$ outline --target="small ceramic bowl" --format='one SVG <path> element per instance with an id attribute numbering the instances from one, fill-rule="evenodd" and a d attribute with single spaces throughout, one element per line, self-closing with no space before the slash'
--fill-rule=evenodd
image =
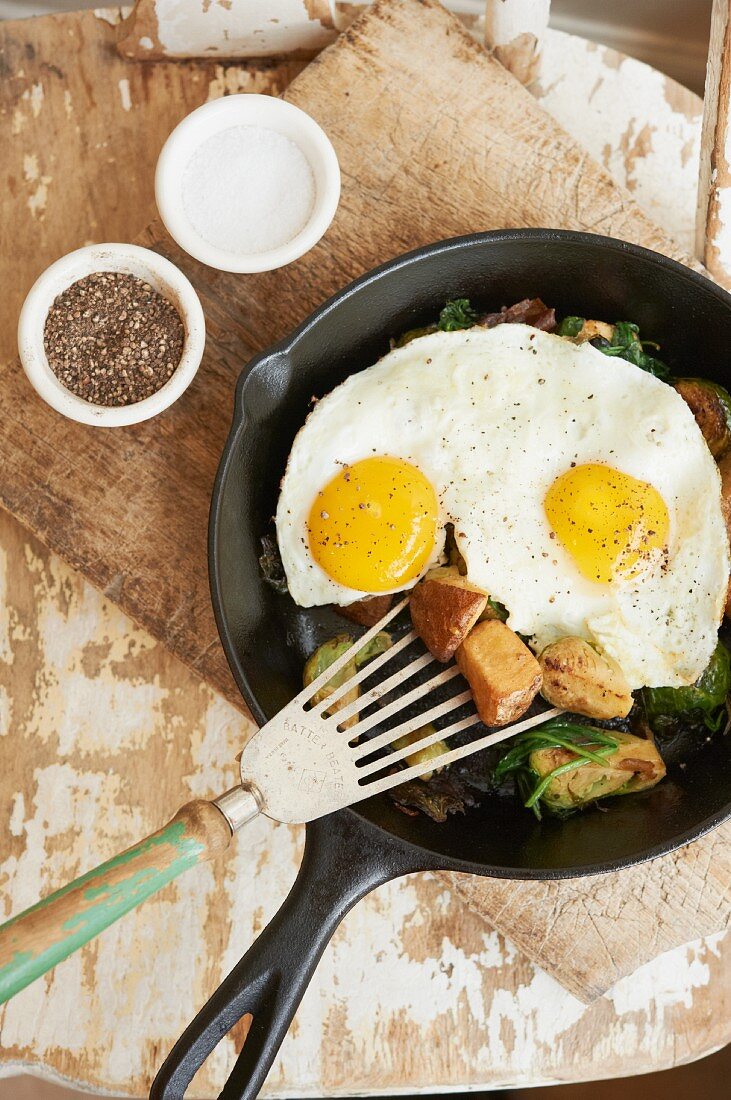
<path id="1" fill-rule="evenodd" d="M 19 353 L 25 373 L 38 394 L 55 410 L 78 422 L 107 427 L 125 426 L 147 420 L 170 406 L 189 386 L 200 366 L 205 344 L 205 321 L 200 301 L 190 282 L 174 264 L 151 250 L 130 244 L 109 243 L 84 247 L 67 254 L 44 271 L 28 293 L 21 311 L 18 328 Z M 140 277 L 176 307 L 184 326 L 185 340 L 181 360 L 171 378 L 154 394 L 136 403 L 123 406 L 102 406 L 91 403 L 74 394 L 61 383 L 49 365 L 44 346 L 44 324 L 53 301 L 72 284 L 94 272 L 119 272 Z"/>
<path id="2" fill-rule="evenodd" d="M 311 249 L 323 235 L 333 219 L 340 198 L 340 169 L 335 151 L 327 135 L 309 115 L 286 101 L 270 96 L 254 94 L 240 94 L 223 97 L 205 104 L 192 112 L 170 134 L 158 159 L 155 181 L 155 192 L 158 211 L 169 233 L 183 249 L 198 260 L 216 269 L 239 273 L 254 273 L 276 269 L 290 263 Z M 246 254 L 224 250 L 204 239 L 192 225 L 184 207 L 182 181 L 185 169 L 199 146 L 214 135 L 237 126 L 254 126 L 274 131 L 293 141 L 305 156 L 313 172 L 315 185 L 315 198 L 312 211 L 304 227 L 288 242 L 270 250 Z"/>

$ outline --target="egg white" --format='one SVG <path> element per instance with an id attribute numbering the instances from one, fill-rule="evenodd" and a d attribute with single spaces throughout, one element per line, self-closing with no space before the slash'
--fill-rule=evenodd
<path id="1" fill-rule="evenodd" d="M 618 661 L 631 686 L 677 686 L 693 682 L 707 665 L 716 642 L 729 574 L 729 548 L 721 509 L 719 472 L 689 408 L 674 389 L 625 361 L 520 324 L 424 336 L 388 354 L 372 367 L 354 375 L 318 402 L 294 441 L 281 489 L 276 519 L 278 539 L 290 592 L 298 605 L 348 604 L 365 594 L 336 584 L 313 559 L 308 545 L 307 516 L 317 493 L 343 466 L 374 455 L 394 455 L 415 464 L 430 480 L 438 497 L 440 533 L 424 572 L 443 556 L 444 524 L 452 521 L 470 579 L 510 609 L 509 626 L 528 637 L 537 652 L 558 637 L 578 634 Z M 600 585 L 585 578 L 551 531 L 544 510 L 545 494 L 555 479 L 572 465 L 604 463 L 655 486 L 670 513 L 669 555 L 665 568 L 649 568 L 639 578 Z"/>

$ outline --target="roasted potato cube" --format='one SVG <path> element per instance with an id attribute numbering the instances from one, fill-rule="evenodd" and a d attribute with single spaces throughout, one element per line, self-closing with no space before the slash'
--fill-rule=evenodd
<path id="1" fill-rule="evenodd" d="M 480 622 L 457 649 L 456 660 L 472 691 L 480 718 L 487 725 L 493 727 L 507 724 L 515 720 L 527 710 L 541 686 L 542 678 L 540 667 L 534 655 L 515 633 L 500 620 Z"/>
<path id="2" fill-rule="evenodd" d="M 339 607 L 338 611 L 347 619 L 365 627 L 372 627 L 389 611 L 393 602 L 393 594 L 388 594 L 364 598 L 349 605 Z"/>
<path id="3" fill-rule="evenodd" d="M 723 387 L 709 380 L 696 378 L 682 378 L 675 383 L 675 388 L 689 406 L 713 456 L 718 459 L 726 453 L 731 446 L 731 396 Z"/>
<path id="4" fill-rule="evenodd" d="M 413 626 L 432 654 L 441 662 L 449 661 L 483 612 L 487 602 L 487 594 L 460 575 L 458 566 L 446 566 L 431 570 L 413 591 L 410 600 L 410 609 Z"/>
<path id="5" fill-rule="evenodd" d="M 632 694 L 620 667 L 609 657 L 598 654 L 589 643 L 580 637 L 568 636 L 560 639 L 545 648 L 538 658 L 543 676 L 541 692 L 544 698 L 554 706 L 593 718 L 606 719 L 627 716 L 633 704 Z"/>

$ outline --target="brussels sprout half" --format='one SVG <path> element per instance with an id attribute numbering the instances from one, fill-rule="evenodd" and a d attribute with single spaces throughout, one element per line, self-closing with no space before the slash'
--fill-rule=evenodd
<path id="1" fill-rule="evenodd" d="M 385 632 L 379 632 L 329 681 L 316 692 L 312 700 L 312 705 L 316 705 L 330 696 L 363 665 L 388 649 L 392 643 L 390 635 Z M 307 686 L 344 654 L 354 641 L 353 636 L 341 634 L 325 642 L 312 653 L 306 662 L 303 673 L 303 684 Z M 360 696 L 360 688 L 357 684 L 336 701 L 332 709 L 332 714 Z M 344 722 L 345 728 L 351 728 L 358 720 L 359 716 L 357 712 Z"/>
<path id="2" fill-rule="evenodd" d="M 671 736 L 684 726 L 701 725 L 712 731 L 718 730 L 724 720 L 726 699 L 731 689 L 731 659 L 725 645 L 719 641 L 708 665 L 694 685 L 678 688 L 665 687 L 655 688 L 643 688 L 639 694 L 648 724 L 656 736 Z"/>
<path id="3" fill-rule="evenodd" d="M 691 409 L 700 429 L 713 456 L 717 459 L 723 456 L 731 446 L 731 396 L 726 389 L 714 382 L 699 378 L 682 378 L 675 382 L 675 387 Z"/>
<path id="4" fill-rule="evenodd" d="M 495 779 L 499 783 L 509 775 L 513 775 L 525 806 L 540 820 L 542 808 L 560 815 L 583 809 L 601 798 L 638 791 L 655 785 L 665 774 L 665 766 L 654 742 L 625 732 L 605 729 L 583 723 L 572 715 L 563 715 L 516 736 L 495 769 Z"/>
<path id="5" fill-rule="evenodd" d="M 431 745 L 414 751 L 405 757 L 405 762 L 408 767 L 423 764 L 427 764 L 441 756 L 448 748 L 446 742 L 439 740 Z M 437 731 L 432 722 L 428 724 L 400 737 L 394 741 L 394 748 L 399 749 L 404 749 Z M 424 782 L 428 782 L 435 773 L 442 769 L 437 766 L 434 770 L 423 772 L 418 778 Z"/>
<path id="6" fill-rule="evenodd" d="M 528 766 L 539 780 L 540 799 L 547 810 L 560 814 L 584 808 L 597 800 L 611 796 L 640 791 L 654 786 L 665 774 L 665 765 L 654 743 L 627 733 L 612 730 L 611 737 L 618 746 L 601 761 L 578 759 L 572 751 L 562 748 L 544 748 L 535 750 L 529 757 Z"/>

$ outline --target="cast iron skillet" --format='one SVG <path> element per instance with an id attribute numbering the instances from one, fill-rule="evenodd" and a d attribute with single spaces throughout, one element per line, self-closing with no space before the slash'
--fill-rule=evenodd
<path id="1" fill-rule="evenodd" d="M 213 603 L 224 649 L 239 687 L 257 722 L 267 722 L 300 688 L 303 663 L 317 643 L 348 627 L 332 610 L 303 610 L 268 588 L 258 571 L 259 539 L 269 524 L 291 441 L 306 417 L 312 395 L 324 395 L 345 377 L 368 366 L 388 349 L 388 337 L 432 320 L 447 298 L 463 296 L 492 309 L 537 295 L 562 314 L 637 321 L 644 336 L 662 342 L 662 356 L 678 374 L 708 376 L 728 385 L 731 297 L 707 279 L 658 254 L 613 239 L 552 229 L 491 232 L 444 241 L 402 256 L 357 280 L 315 312 L 291 337 L 252 361 L 238 380 L 232 429 L 221 462 L 212 500 L 209 547 Z M 497 877 L 559 879 L 624 868 L 669 851 L 702 835 L 731 814 L 731 739 L 718 738 L 694 752 L 682 770 L 670 760 L 668 778 L 654 790 L 607 803 L 607 813 L 589 812 L 562 822 L 538 822 L 511 797 L 488 797 L 479 808 L 441 824 L 402 814 L 383 796 L 308 825 L 304 860 L 293 889 L 277 915 L 178 1041 L 154 1082 L 151 1097 L 178 1100 L 207 1055 L 245 1012 L 254 1014 L 249 1036 L 220 1098 L 227 1100 L 256 1097 L 322 952 L 340 920 L 356 901 L 385 881 L 415 870 L 450 869 Z"/>

